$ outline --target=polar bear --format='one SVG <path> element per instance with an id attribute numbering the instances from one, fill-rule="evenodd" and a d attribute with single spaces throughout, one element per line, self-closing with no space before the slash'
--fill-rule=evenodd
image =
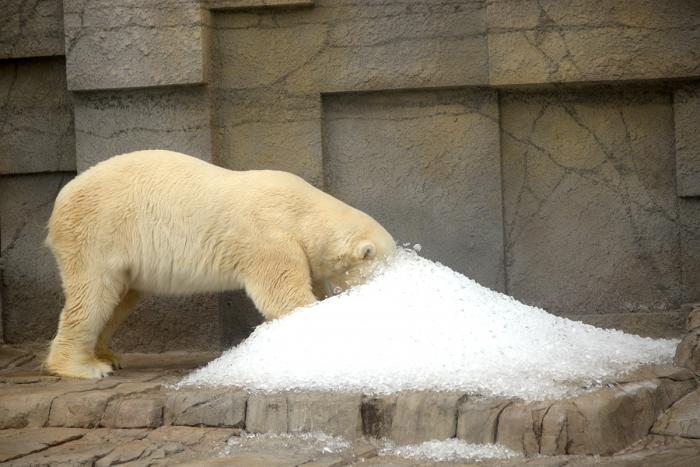
<path id="1" fill-rule="evenodd" d="M 338 200 L 289 173 L 269 170 L 231 171 L 180 153 L 162 150 L 146 150 L 112 157 L 79 175 L 59 191 L 48 226 L 47 244 L 57 260 L 65 297 L 56 335 L 51 343 L 44 367 L 50 372 L 67 377 L 99 378 L 110 374 L 120 361 L 108 348 L 109 340 L 143 294 L 185 294 L 244 289 L 265 319 L 273 319 L 362 281 L 373 267 L 396 251 L 393 237 L 372 217 Z"/>

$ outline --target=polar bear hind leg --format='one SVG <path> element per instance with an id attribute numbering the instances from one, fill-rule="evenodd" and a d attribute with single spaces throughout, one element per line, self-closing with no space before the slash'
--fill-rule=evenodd
<path id="1" fill-rule="evenodd" d="M 125 281 L 117 274 L 106 273 L 86 278 L 64 278 L 64 286 L 66 301 L 60 316 L 57 334 L 51 343 L 45 365 L 48 371 L 62 376 L 80 378 L 99 378 L 112 374 L 112 361 L 108 363 L 98 358 L 95 351 L 100 335 L 110 321 L 126 290 Z"/>
<path id="2" fill-rule="evenodd" d="M 111 365 L 113 369 L 117 369 L 121 368 L 121 361 L 120 357 L 112 352 L 109 345 L 112 337 L 117 328 L 122 324 L 131 313 L 140 299 L 141 295 L 137 290 L 129 290 L 124 296 L 116 307 L 111 317 L 100 334 L 96 344 L 95 353 L 96 357 L 100 360 Z"/>

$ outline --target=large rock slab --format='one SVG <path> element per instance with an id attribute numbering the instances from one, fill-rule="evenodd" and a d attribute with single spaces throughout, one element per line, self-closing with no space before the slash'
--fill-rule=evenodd
<path id="1" fill-rule="evenodd" d="M 47 425 L 57 427 L 70 427 L 93 428 L 99 426 L 110 426 L 120 428 L 137 428 L 147 426 L 160 426 L 162 422 L 162 402 L 159 397 L 155 397 L 150 394 L 160 389 L 160 382 L 143 383 L 139 382 L 127 382 L 120 384 L 120 380 L 108 378 L 104 380 L 95 382 L 87 381 L 81 384 L 94 384 L 96 387 L 85 390 L 67 391 L 53 400 Z M 128 420 L 127 416 L 133 417 Z"/>
<path id="2" fill-rule="evenodd" d="M 288 427 L 289 432 L 321 432 L 350 439 L 356 439 L 362 435 L 361 403 L 361 394 L 327 393 L 307 392 L 309 393 L 291 393 L 287 395 Z"/>
<path id="3" fill-rule="evenodd" d="M 499 423 L 499 419 L 504 410 L 514 402 L 509 400 L 481 398 L 468 398 L 461 402 L 458 407 L 456 437 L 464 440 L 470 443 L 481 444 L 491 444 L 496 442 L 496 437 Z"/>
<path id="4" fill-rule="evenodd" d="M 252 9 L 269 9 L 282 8 L 286 9 L 293 8 L 302 8 L 311 7 L 315 4 L 315 0 L 207 0 L 207 7 L 211 10 L 224 10 L 228 11 L 243 10 L 248 11 Z"/>
<path id="5" fill-rule="evenodd" d="M 0 432 L 0 462 L 5 462 L 37 452 L 42 451 L 56 445 L 81 438 L 84 434 L 84 430 L 64 428 L 52 428 L 48 429 L 6 430 Z"/>
<path id="6" fill-rule="evenodd" d="M 51 59 L 0 62 L 0 115 L 4 115 L 0 120 L 0 175 L 26 173 L 66 171 L 75 171 L 75 140 L 72 99 L 66 88 L 65 67 L 64 58 L 49 58 Z"/>
<path id="7" fill-rule="evenodd" d="M 52 402 L 57 394 L 53 393 L 39 392 L 31 392 L 23 393 L 15 392 L 11 393 L 0 394 L 0 429 L 34 427 L 41 427 L 45 425 L 48 420 Z"/>
<path id="8" fill-rule="evenodd" d="M 396 410 L 397 396 L 365 396 L 362 401 L 362 409 L 361 407 L 364 434 L 376 438 L 388 438 L 391 432 L 395 410 Z"/>
<path id="9" fill-rule="evenodd" d="M 399 243 L 408 242 L 421 244 L 425 255 L 449 266 L 488 287 L 498 290 L 504 290 L 502 205 L 500 156 L 499 115 L 496 93 L 490 90 L 457 90 L 453 91 L 422 91 L 385 94 L 353 94 L 324 97 L 325 172 L 327 190 L 336 197 L 372 215 L 388 229 Z"/>
<path id="10" fill-rule="evenodd" d="M 2 3 L 2 14 L 3 20 L 0 24 L 0 59 L 13 59 L 17 58 L 59 56 L 64 54 L 63 15 L 63 5 L 61 0 L 47 0 L 36 2 L 30 2 L 19 0 L 7 0 Z"/>
<path id="11" fill-rule="evenodd" d="M 202 389 L 198 390 L 184 390 L 176 391 L 168 395 L 165 406 L 164 419 L 165 424 L 170 425 L 228 427 L 243 427 L 245 422 L 245 413 L 247 396 L 244 392 L 230 389 L 212 390 Z"/>
<path id="12" fill-rule="evenodd" d="M 59 427 L 69 427 L 92 428 L 98 426 L 102 418 L 109 401 L 113 396 L 110 392 L 104 391 L 91 391 L 85 392 L 70 393 L 56 398 L 51 405 L 51 410 L 48 422 L 48 426 Z"/>
<path id="13" fill-rule="evenodd" d="M 0 177 L 0 254 L 4 267 L 2 288 L 3 302 L 3 326 L 7 343 L 31 342 L 51 339 L 55 333 L 63 298 L 58 271 L 51 253 L 44 245 L 47 224 L 57 192 L 72 178 L 73 174 L 57 173 Z"/>
<path id="14" fill-rule="evenodd" d="M 222 166 L 235 170 L 272 169 L 292 172 L 318 187 L 323 186 L 323 166 L 321 112 L 321 102 L 318 94 L 289 95 L 285 92 L 273 89 L 245 90 L 216 89 L 212 91 L 212 102 L 215 109 L 214 134 L 220 147 L 220 161 Z"/>
<path id="15" fill-rule="evenodd" d="M 338 91 L 378 90 L 486 84 L 488 79 L 488 58 L 484 1 L 476 0 L 454 2 L 412 3 L 376 2 L 348 3 L 341 0 L 332 0 L 316 4 L 313 8 L 290 11 L 280 14 L 268 11 L 253 11 L 248 14 L 216 14 L 213 61 L 222 73 L 213 80 L 223 89 L 283 88 L 291 95 Z"/>
<path id="16" fill-rule="evenodd" d="M 599 390 L 580 396 L 560 401 L 527 402 L 515 402 L 505 408 L 498 418 L 496 442 L 527 455 L 594 454 L 609 455 L 627 446 L 646 435 L 660 414 L 674 402 L 698 386 L 692 375 L 686 374 L 683 379 L 662 378 L 624 384 L 616 388 Z M 681 374 L 676 374 L 677 378 L 683 378 Z"/>
<path id="17" fill-rule="evenodd" d="M 109 403 L 100 422 L 100 426 L 106 427 L 125 428 L 154 428 L 163 425 L 163 418 L 164 402 L 162 397 L 154 396 L 153 397 L 118 399 Z"/>
<path id="18" fill-rule="evenodd" d="M 677 189 L 678 195 L 686 197 L 695 196 L 700 196 L 700 135 L 698 131 L 696 122 L 700 120 L 700 86 L 697 82 L 681 87 L 674 91 L 674 114 L 676 149 L 676 167 Z"/>
<path id="19" fill-rule="evenodd" d="M 107 0 L 64 0 L 65 49 L 69 90 L 91 90 L 191 84 L 204 83 L 206 75 L 206 58 L 208 17 L 199 0 L 181 0 L 174 2 L 167 0 L 152 0 L 148 2 L 128 0 L 117 3 Z"/>
<path id="20" fill-rule="evenodd" d="M 246 422 L 245 427 L 247 432 L 254 433 L 285 433 L 289 430 L 288 417 L 288 404 L 286 394 L 251 394 L 248 399 L 246 411 Z"/>
<path id="21" fill-rule="evenodd" d="M 671 408 L 660 417 L 653 426 L 651 431 L 657 434 L 679 436 L 686 438 L 700 438 L 700 390 L 696 390 L 681 399 L 671 406 Z"/>
<path id="22" fill-rule="evenodd" d="M 683 253 L 681 260 L 681 266 L 683 271 L 682 280 L 683 303 L 700 302 L 700 197 L 679 198 L 679 212 L 681 224 L 680 229 L 680 234 L 681 250 Z"/>
<path id="23" fill-rule="evenodd" d="M 416 392 L 418 393 L 402 393 L 397 398 L 389 435 L 391 439 L 403 444 L 417 443 L 434 439 L 447 439 L 455 436 L 457 427 L 457 407 L 464 394 L 452 393 Z"/>
<path id="24" fill-rule="evenodd" d="M 670 93 L 660 88 L 607 88 L 503 93 L 501 98 L 506 275 L 508 293 L 521 300 L 556 313 L 597 313 L 631 311 L 664 312 L 679 306 L 682 296 L 680 267 L 682 256 L 679 241 L 678 199 L 675 192 L 673 118 Z"/>
<path id="25" fill-rule="evenodd" d="M 676 354 L 674 358 L 674 364 L 687 368 L 697 373 L 700 373 L 700 331 L 698 328 L 687 333 L 677 347 Z"/>
<path id="26" fill-rule="evenodd" d="M 674 364 L 680 367 L 686 368 L 696 373 L 700 373 L 700 306 L 695 304 L 688 315 L 686 324 L 687 332 L 683 337 L 677 348 L 674 358 Z"/>
<path id="27" fill-rule="evenodd" d="M 556 0 L 496 0 L 487 2 L 487 11 L 490 83 L 495 85 L 647 79 L 697 76 L 700 70 L 695 52 L 700 46 L 700 4 L 681 0 L 660 3 L 652 0 L 598 0 L 579 2 L 563 2 Z"/>
<path id="28" fill-rule="evenodd" d="M 82 93 L 75 95 L 75 111 L 77 167 L 80 173 L 93 165 L 114 155 L 147 149 L 167 149 L 184 153 L 212 162 L 212 152 L 207 89 L 203 87 L 185 87 L 157 89 Z"/>

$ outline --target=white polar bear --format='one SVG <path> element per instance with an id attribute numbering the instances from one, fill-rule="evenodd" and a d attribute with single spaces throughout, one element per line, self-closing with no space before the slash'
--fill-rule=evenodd
<path id="1" fill-rule="evenodd" d="M 164 150 L 149 150 L 116 156 L 85 171 L 65 186 L 58 195 L 48 226 L 47 242 L 58 262 L 66 301 L 44 365 L 51 372 L 67 377 L 98 378 L 110 374 L 120 361 L 107 347 L 112 335 L 143 294 L 184 294 L 245 289 L 265 319 L 273 319 L 362 280 L 373 265 L 395 252 L 394 238 L 374 219 L 306 183 L 303 179 L 289 173 L 267 170 L 235 172 L 186 155 Z"/>

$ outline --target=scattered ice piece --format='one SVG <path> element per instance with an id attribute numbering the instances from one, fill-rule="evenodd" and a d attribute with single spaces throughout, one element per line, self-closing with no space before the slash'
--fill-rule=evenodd
<path id="1" fill-rule="evenodd" d="M 406 242 L 402 244 L 405 248 L 410 246 L 410 242 Z"/>
<path id="2" fill-rule="evenodd" d="M 409 459 L 424 460 L 428 460 L 437 462 L 470 461 L 479 461 L 489 459 L 507 459 L 519 457 L 515 452 L 503 446 L 496 444 L 471 444 L 459 439 L 449 439 L 441 441 L 433 440 L 419 444 L 399 446 L 388 445 L 379 451 L 379 455 L 390 456 L 397 456 Z"/>
<path id="3" fill-rule="evenodd" d="M 422 250 L 422 246 L 419 244 L 417 243 L 413 245 L 412 249 L 416 252 L 420 252 Z"/>
<path id="4" fill-rule="evenodd" d="M 329 435 L 322 432 L 300 433 L 273 433 L 253 434 L 244 432 L 239 436 L 230 438 L 221 454 L 228 455 L 238 452 L 250 452 L 282 450 L 292 452 L 305 453 L 312 455 L 316 453 L 329 454 L 337 454 L 350 451 L 352 447 L 351 443 L 342 437 Z"/>
<path id="5" fill-rule="evenodd" d="M 671 363 L 677 341 L 645 338 L 613 330 L 605 330 L 552 315 L 541 309 L 523 304 L 511 297 L 491 290 L 440 264 L 421 257 L 411 249 L 400 249 L 393 261 L 379 269 L 369 282 L 304 308 L 280 319 L 262 324 L 243 342 L 206 366 L 186 376 L 180 385 L 239 386 L 253 391 L 270 392 L 290 390 L 353 391 L 369 394 L 384 394 L 407 390 L 461 391 L 465 393 L 536 400 L 567 397 L 614 382 L 616 378 L 640 365 Z"/>

